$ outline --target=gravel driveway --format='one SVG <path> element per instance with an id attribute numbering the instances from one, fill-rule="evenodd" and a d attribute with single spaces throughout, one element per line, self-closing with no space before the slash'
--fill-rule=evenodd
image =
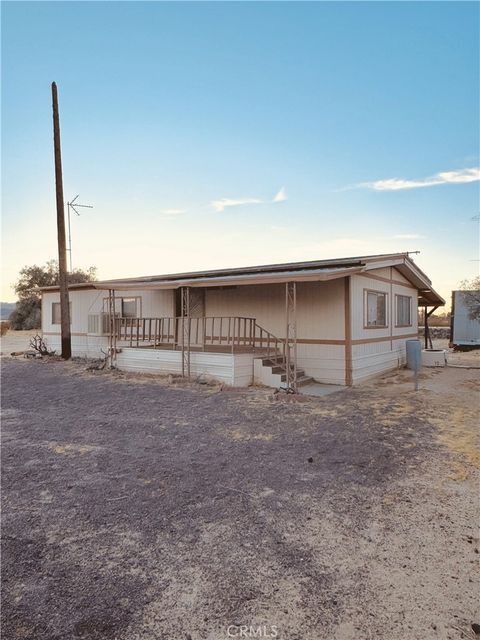
<path id="1" fill-rule="evenodd" d="M 475 436 L 478 372 L 459 369 L 425 374 L 421 391 L 414 393 L 406 372 L 377 383 L 302 402 L 279 400 L 266 390 L 231 391 L 106 372 L 87 372 L 84 364 L 3 359 L 3 638 L 41 640 L 109 639 L 126 640 L 189 640 L 253 637 L 307 640 L 473 638 L 472 623 L 480 622 L 476 603 L 478 591 L 477 483 L 480 460 Z"/>

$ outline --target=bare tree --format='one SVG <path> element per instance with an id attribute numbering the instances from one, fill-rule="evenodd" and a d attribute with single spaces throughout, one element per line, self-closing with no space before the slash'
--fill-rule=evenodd
<path id="1" fill-rule="evenodd" d="M 480 275 L 470 280 L 465 280 L 461 282 L 460 289 L 463 293 L 463 296 L 465 303 L 469 309 L 469 314 L 470 318 L 480 320 Z"/>
<path id="2" fill-rule="evenodd" d="M 46 344 L 43 339 L 39 334 L 37 334 L 30 339 L 30 347 L 36 352 L 43 356 L 51 356 L 55 354 L 55 351 L 52 351 L 47 348 Z"/>

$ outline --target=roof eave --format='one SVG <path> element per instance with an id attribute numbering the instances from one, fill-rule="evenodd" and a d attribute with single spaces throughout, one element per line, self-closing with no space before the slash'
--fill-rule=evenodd
<path id="1" fill-rule="evenodd" d="M 198 279 L 208 277 L 227 276 L 239 274 L 264 273 L 279 271 L 296 271 L 304 269 L 311 269 L 323 267 L 345 266 L 361 266 L 373 261 L 377 261 L 381 259 L 387 260 L 397 258 L 400 262 L 408 254 L 400 253 L 394 254 L 381 254 L 366 256 L 357 256 L 344 258 L 284 263 L 280 263 L 245 267 L 237 267 L 225 269 L 208 270 L 191 272 L 186 272 L 139 277 L 107 280 L 100 282 L 103 284 L 118 285 L 119 283 L 144 284 L 163 280 Z"/>
<path id="2" fill-rule="evenodd" d="M 224 276 L 214 276 L 202 278 L 167 280 L 161 280 L 145 283 L 107 281 L 100 283 L 96 283 L 96 288 L 100 289 L 131 290 L 135 289 L 156 290 L 171 290 L 183 287 L 206 288 L 230 286 L 240 286 L 266 284 L 279 284 L 287 282 L 298 282 L 327 281 L 340 278 L 364 271 L 364 266 L 333 269 L 320 269 L 316 270 L 252 274 L 243 274 Z"/>

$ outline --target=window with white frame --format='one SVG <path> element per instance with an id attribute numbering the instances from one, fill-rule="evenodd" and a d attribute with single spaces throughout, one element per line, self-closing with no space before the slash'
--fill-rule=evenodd
<path id="1" fill-rule="evenodd" d="M 121 316 L 127 318 L 134 318 L 138 317 L 137 308 L 137 297 L 130 297 L 128 298 L 122 298 L 121 303 Z"/>
<path id="2" fill-rule="evenodd" d="M 411 310 L 412 304 L 412 299 L 410 296 L 400 295 L 396 295 L 396 326 L 402 327 L 411 326 L 412 324 L 412 314 Z"/>
<path id="3" fill-rule="evenodd" d="M 387 294 L 383 292 L 367 290 L 365 293 L 365 326 L 368 328 L 378 328 L 387 326 Z"/>
<path id="4" fill-rule="evenodd" d="M 60 302 L 53 302 L 51 310 L 51 325 L 56 324 L 61 325 L 61 307 Z M 70 325 L 72 322 L 72 306 L 69 302 L 70 316 Z"/>
<path id="5" fill-rule="evenodd" d="M 141 296 L 123 297 L 115 296 L 115 314 L 120 317 L 131 318 L 141 318 Z M 103 309 L 104 313 L 108 313 L 108 298 L 103 298 Z"/>

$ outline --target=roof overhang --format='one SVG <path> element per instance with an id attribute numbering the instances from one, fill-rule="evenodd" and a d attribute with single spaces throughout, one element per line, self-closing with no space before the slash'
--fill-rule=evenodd
<path id="1" fill-rule="evenodd" d="M 446 302 L 432 287 L 431 281 L 428 277 L 413 261 L 409 256 L 405 254 L 386 259 L 382 261 L 376 260 L 368 260 L 366 264 L 366 271 L 386 267 L 393 267 L 409 281 L 414 286 L 418 289 L 418 306 L 443 306 Z"/>
<path id="2" fill-rule="evenodd" d="M 435 292 L 428 277 L 418 268 L 408 254 L 397 253 L 337 259 L 268 265 L 163 275 L 101 281 L 70 285 L 69 290 L 93 289 L 122 291 L 137 290 L 173 290 L 183 287 L 207 288 L 284 283 L 289 282 L 324 282 L 384 267 L 395 267 L 419 292 L 419 306 L 441 306 L 445 304 L 444 299 Z M 44 287 L 41 291 L 56 291 L 59 287 Z"/>
<path id="3" fill-rule="evenodd" d="M 246 274 L 237 274 L 225 276 L 214 276 L 195 278 L 181 278 L 173 280 L 156 280 L 144 283 L 132 282 L 120 282 L 116 281 L 97 283 L 97 288 L 105 289 L 126 290 L 138 289 L 147 290 L 156 289 L 160 290 L 177 289 L 183 287 L 204 288 L 247 285 L 272 284 L 278 283 L 293 282 L 327 281 L 344 277 L 365 271 L 363 266 L 355 267 L 286 271 Z"/>
<path id="4" fill-rule="evenodd" d="M 439 307 L 445 305 L 445 301 L 435 290 L 431 289 L 419 290 L 418 295 L 418 306 L 432 306 Z"/>

